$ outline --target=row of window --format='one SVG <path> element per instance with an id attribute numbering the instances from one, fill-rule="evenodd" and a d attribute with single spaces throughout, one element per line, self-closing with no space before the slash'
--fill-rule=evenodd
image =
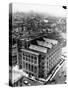
<path id="1" fill-rule="evenodd" d="M 37 57 L 35 55 L 31 55 L 23 52 L 23 56 L 33 59 L 37 60 Z"/>
<path id="2" fill-rule="evenodd" d="M 34 60 L 30 58 L 23 56 L 23 60 L 26 61 L 31 62 L 29 63 L 37 64 L 37 60 Z"/>
<path id="3" fill-rule="evenodd" d="M 50 59 L 48 63 L 48 68 L 49 70 L 55 66 L 53 65 L 55 65 L 59 62 L 60 56 L 60 54 L 57 54 L 57 55 Z"/>
<path id="4" fill-rule="evenodd" d="M 23 62 L 23 68 L 34 73 L 37 73 L 37 66 L 36 66 Z"/>
<path id="5" fill-rule="evenodd" d="M 47 59 L 53 55 L 55 53 L 60 50 L 61 47 L 60 46 L 56 46 L 54 50 L 53 49 L 52 54 L 51 52 L 48 58 L 47 56 Z"/>
<path id="6" fill-rule="evenodd" d="M 53 53 L 53 55 L 48 59 L 52 61 L 54 59 L 52 58 L 57 58 L 58 55 L 59 57 L 60 53 L 61 55 L 60 48 L 57 52 Z"/>

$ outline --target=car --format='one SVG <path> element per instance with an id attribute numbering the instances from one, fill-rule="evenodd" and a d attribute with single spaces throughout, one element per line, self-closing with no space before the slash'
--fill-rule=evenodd
<path id="1" fill-rule="evenodd" d="M 66 74 L 64 74 L 64 77 L 66 77 Z"/>
<path id="2" fill-rule="evenodd" d="M 36 80 L 37 79 L 33 76 L 32 75 L 30 79 L 34 80 L 35 82 Z"/>
<path id="3" fill-rule="evenodd" d="M 42 78 L 39 78 L 40 81 L 45 82 L 46 82 L 46 80 Z"/>
<path id="4" fill-rule="evenodd" d="M 30 82 L 29 84 L 28 81 L 24 80 L 26 81 L 23 81 L 24 84 L 30 86 Z"/>
<path id="5" fill-rule="evenodd" d="M 52 83 L 56 84 L 56 80 L 54 79 L 53 79 L 49 82 Z"/>
<path id="6" fill-rule="evenodd" d="M 62 74 L 64 74 L 64 71 L 62 71 Z"/>
<path id="7" fill-rule="evenodd" d="M 62 76 L 60 72 L 59 77 L 60 78 Z"/>
<path id="8" fill-rule="evenodd" d="M 65 80 L 64 84 L 68 83 L 66 82 Z"/>

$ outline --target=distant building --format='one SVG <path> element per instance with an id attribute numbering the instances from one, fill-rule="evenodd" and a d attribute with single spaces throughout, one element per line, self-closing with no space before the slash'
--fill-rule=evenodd
<path id="1" fill-rule="evenodd" d="M 17 64 L 19 65 L 19 69 L 23 69 L 26 73 L 28 73 L 29 76 L 35 76 L 36 78 L 40 78 L 38 77 L 42 78 L 46 78 L 56 65 L 60 62 L 62 47 L 60 43 L 56 40 L 47 38 L 44 36 L 31 40 L 27 41 L 29 40 L 21 40 L 19 44 L 22 44 L 20 45 L 19 46 L 18 56 L 18 60 Z"/>
<path id="2" fill-rule="evenodd" d="M 10 66 L 15 66 L 17 64 L 17 44 L 14 45 L 12 45 L 12 51 L 9 52 L 11 53 L 11 59 L 9 61 Z M 12 59 L 12 60 L 11 60 Z"/>

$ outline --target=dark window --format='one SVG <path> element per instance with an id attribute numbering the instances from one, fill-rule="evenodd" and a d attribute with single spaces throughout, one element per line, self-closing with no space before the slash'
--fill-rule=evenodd
<path id="1" fill-rule="evenodd" d="M 25 53 L 23 53 L 23 56 L 25 56 Z"/>
<path id="2" fill-rule="evenodd" d="M 37 60 L 37 57 L 35 55 L 34 59 Z"/>
<path id="3" fill-rule="evenodd" d="M 19 69 L 22 69 L 22 64 L 19 64 Z"/>
<path id="4" fill-rule="evenodd" d="M 23 57 L 23 60 L 25 60 L 25 57 Z"/>
<path id="5" fill-rule="evenodd" d="M 31 65 L 31 70 L 33 73 L 33 65 Z"/>
<path id="6" fill-rule="evenodd" d="M 19 60 L 19 64 L 22 64 L 22 60 Z"/>
<path id="7" fill-rule="evenodd" d="M 25 68 L 25 62 L 23 62 L 23 68 Z"/>
<path id="8" fill-rule="evenodd" d="M 24 57 L 24 52 L 23 55 Z"/>
<path id="9" fill-rule="evenodd" d="M 26 62 L 26 68 L 28 71 L 28 64 Z"/>
<path id="10" fill-rule="evenodd" d="M 34 76 L 33 73 L 32 76 Z"/>
<path id="11" fill-rule="evenodd" d="M 29 65 L 29 72 L 30 70 L 30 63 Z"/>
<path id="12" fill-rule="evenodd" d="M 28 58 L 26 56 L 26 61 L 28 61 Z"/>
<path id="13" fill-rule="evenodd" d="M 37 67 L 35 65 L 34 69 L 34 73 L 37 73 Z"/>
<path id="14" fill-rule="evenodd" d="M 37 60 L 35 60 L 34 62 L 36 65 L 37 61 Z"/>
<path id="15" fill-rule="evenodd" d="M 32 71 L 32 66 L 30 64 L 30 71 Z"/>
<path id="16" fill-rule="evenodd" d="M 33 59 L 33 56 L 31 56 L 31 59 Z"/>

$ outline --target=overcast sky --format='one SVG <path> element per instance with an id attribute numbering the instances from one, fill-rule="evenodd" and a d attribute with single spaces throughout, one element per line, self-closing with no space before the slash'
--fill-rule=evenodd
<path id="1" fill-rule="evenodd" d="M 50 15 L 56 16 L 65 17 L 66 15 L 66 10 L 63 9 L 62 6 L 56 6 L 52 5 L 54 6 L 50 5 L 46 5 L 32 4 L 27 4 L 17 3 L 13 3 L 13 12 L 19 12 L 23 11 L 24 12 L 28 12 L 32 11 L 42 13 L 46 13 Z"/>

